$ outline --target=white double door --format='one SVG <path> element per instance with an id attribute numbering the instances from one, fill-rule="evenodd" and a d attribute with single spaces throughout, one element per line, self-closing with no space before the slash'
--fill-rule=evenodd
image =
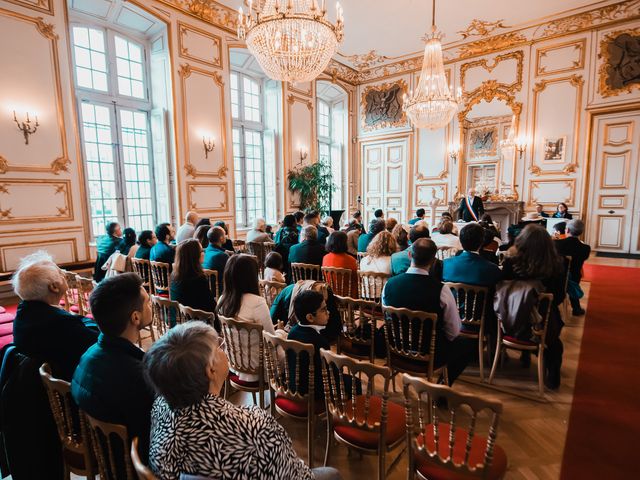
<path id="1" fill-rule="evenodd" d="M 394 218 L 401 222 L 406 221 L 405 214 L 407 202 L 407 188 L 408 138 L 394 140 L 364 142 L 362 145 L 362 150 L 363 208 L 364 220 L 367 226 L 373 216 L 373 212 L 377 209 L 382 209 L 386 218 Z"/>
<path id="2" fill-rule="evenodd" d="M 590 184 L 587 189 L 589 197 L 588 235 L 587 240 L 596 251 L 626 254 L 640 254 L 640 110 L 626 112 L 598 115 L 594 117 L 591 151 L 591 161 Z"/>

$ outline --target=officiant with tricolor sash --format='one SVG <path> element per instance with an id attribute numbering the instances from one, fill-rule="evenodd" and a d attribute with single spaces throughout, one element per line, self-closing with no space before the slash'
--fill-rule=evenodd
<path id="1" fill-rule="evenodd" d="M 484 209 L 482 199 L 476 195 L 476 192 L 474 188 L 470 188 L 466 196 L 462 200 L 458 210 L 459 214 L 459 218 L 466 222 L 478 222 L 484 213 Z"/>

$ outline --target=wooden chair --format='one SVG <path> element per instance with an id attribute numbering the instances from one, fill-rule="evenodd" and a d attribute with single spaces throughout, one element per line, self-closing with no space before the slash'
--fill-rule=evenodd
<path id="1" fill-rule="evenodd" d="M 259 287 L 261 295 L 265 298 L 268 306 L 271 307 L 273 303 L 282 290 L 288 285 L 285 283 L 276 282 L 264 280 L 259 280 Z"/>
<path id="2" fill-rule="evenodd" d="M 380 303 L 384 286 L 389 278 L 389 275 L 383 273 L 358 271 L 358 293 L 360 298 L 362 299 L 374 301 Z"/>
<path id="3" fill-rule="evenodd" d="M 239 390 L 252 393 L 254 404 L 256 404 L 256 393 L 259 393 L 259 406 L 264 409 L 264 391 L 269 388 L 265 383 L 264 366 L 264 355 L 263 328 L 261 324 L 243 321 L 228 317 L 218 315 L 220 320 L 225 341 L 224 348 L 228 358 L 231 371 L 227 381 L 230 385 Z M 258 380 L 250 381 L 240 379 L 240 374 L 257 376 Z M 225 400 L 229 392 L 229 388 L 225 388 Z"/>
<path id="4" fill-rule="evenodd" d="M 345 445 L 364 454 L 378 455 L 378 480 L 386 477 L 386 454 L 402 444 L 406 433 L 405 414 L 401 405 L 389 401 L 389 387 L 392 374 L 389 368 L 339 355 L 324 349 L 320 349 L 327 416 L 327 440 L 324 463 L 325 467 L 329 460 L 332 438 Z M 375 387 L 376 376 L 381 378 L 383 387 L 381 391 Z M 404 450 L 402 450 L 391 466 L 396 462 Z M 363 393 L 358 392 L 360 385 Z"/>
<path id="5" fill-rule="evenodd" d="M 38 369 L 46 391 L 53 416 L 55 421 L 62 447 L 62 456 L 64 464 L 64 476 L 69 480 L 71 473 L 93 480 L 97 472 L 90 444 L 90 434 L 85 420 L 80 414 L 77 406 L 71 397 L 70 388 L 70 383 L 52 376 L 50 366 L 46 362 Z"/>
<path id="6" fill-rule="evenodd" d="M 391 368 L 394 378 L 397 373 L 402 372 L 417 376 L 426 377 L 430 382 L 435 374 L 442 373 L 447 384 L 448 382 L 446 366 L 435 369 L 436 332 L 437 314 L 433 313 L 383 306 L 385 342 L 387 351 L 387 365 Z"/>
<path id="7" fill-rule="evenodd" d="M 135 480 L 136 478 L 130 454 L 130 444 L 127 429 L 124 425 L 118 425 L 100 421 L 81 411 L 81 414 L 85 416 L 88 423 L 94 455 L 97 461 L 100 480 Z"/>
<path id="8" fill-rule="evenodd" d="M 565 297 L 562 304 L 562 308 L 561 312 L 563 321 L 567 322 L 571 315 L 570 313 L 571 309 L 571 303 L 568 294 L 568 288 L 572 258 L 571 256 L 564 256 L 564 265 L 566 269 L 565 279 L 564 283 L 564 287 Z"/>
<path id="9" fill-rule="evenodd" d="M 272 242 L 246 242 L 246 252 L 257 257 L 259 269 L 259 273 L 260 277 L 262 277 L 265 266 L 264 264 L 266 256 L 271 252 L 275 250 L 276 244 Z"/>
<path id="10" fill-rule="evenodd" d="M 447 386 L 432 384 L 423 379 L 403 374 L 402 378 L 407 424 L 407 441 L 409 452 L 408 479 L 417 478 L 430 480 L 464 478 L 498 479 L 503 477 L 507 468 L 507 456 L 503 449 L 495 444 L 496 440 L 499 418 L 502 412 L 502 403 L 480 397 L 476 395 L 460 393 Z M 478 415 L 486 409 L 490 420 L 486 436 L 479 435 L 477 426 L 481 424 L 478 420 Z M 447 399 L 448 417 L 440 420 L 436 404 L 439 399 Z M 462 419 L 468 418 L 468 410 L 472 411 L 466 429 Z"/>
<path id="11" fill-rule="evenodd" d="M 141 277 L 143 281 L 143 286 L 149 294 L 154 294 L 150 262 L 149 260 L 136 258 L 130 258 L 133 271 Z"/>
<path id="12" fill-rule="evenodd" d="M 211 326 L 215 326 L 215 313 L 207 311 L 193 308 L 180 304 L 178 304 L 181 320 L 183 322 L 195 320 L 204 322 Z"/>
<path id="13" fill-rule="evenodd" d="M 139 455 L 138 450 L 138 437 L 134 437 L 132 441 L 131 448 L 131 452 L 130 452 L 132 461 L 138 480 L 159 480 L 148 467 L 144 465 Z"/>
<path id="14" fill-rule="evenodd" d="M 86 278 L 76 275 L 76 280 L 78 296 L 79 314 L 85 317 L 91 315 L 91 312 L 89 299 L 90 295 L 94 288 L 96 284 L 92 279 Z"/>
<path id="15" fill-rule="evenodd" d="M 155 295 L 168 297 L 170 289 L 171 265 L 166 263 L 160 262 L 150 261 L 150 265 L 153 287 Z"/>
<path id="16" fill-rule="evenodd" d="M 449 258 L 456 256 L 458 249 L 454 247 L 442 246 L 443 247 L 438 247 L 438 249 L 436 253 L 436 257 L 442 261 Z"/>
<path id="17" fill-rule="evenodd" d="M 292 280 L 294 284 L 301 280 L 311 280 L 322 281 L 321 266 L 317 265 L 301 263 L 295 263 L 291 263 Z"/>
<path id="18" fill-rule="evenodd" d="M 357 252 L 357 259 L 358 269 L 360 265 L 362 259 L 368 255 L 368 253 L 364 252 Z"/>
<path id="19" fill-rule="evenodd" d="M 488 340 L 485 329 L 485 316 L 488 308 L 493 308 L 489 295 L 489 291 L 488 287 L 475 286 L 462 283 L 456 283 L 446 282 L 444 286 L 450 288 L 456 300 L 461 321 L 462 322 L 460 336 L 478 340 L 479 364 L 480 381 L 484 382 L 484 351 L 485 341 Z"/>
<path id="20" fill-rule="evenodd" d="M 165 334 L 168 329 L 173 325 L 182 323 L 182 315 L 180 311 L 180 304 L 165 297 L 161 297 L 153 294 L 151 297 L 153 316 L 152 326 L 156 333 L 158 338 Z"/>
<path id="21" fill-rule="evenodd" d="M 77 281 L 77 275 L 73 272 L 62 270 L 63 273 L 67 282 L 68 288 L 61 302 L 61 304 L 66 311 L 76 313 L 80 313 L 79 296 Z"/>
<path id="22" fill-rule="evenodd" d="M 246 251 L 246 242 L 243 240 L 234 240 L 233 239 L 232 244 L 236 253 L 245 253 Z"/>
<path id="23" fill-rule="evenodd" d="M 314 454 L 313 455 L 315 423 L 318 416 L 324 412 L 324 403 L 315 401 L 315 389 L 322 389 L 322 385 L 314 385 L 316 368 L 321 368 L 315 365 L 314 356 L 314 346 L 291 340 L 287 340 L 279 336 L 263 332 L 265 363 L 268 376 L 271 396 L 271 411 L 273 416 L 277 412 L 283 415 L 297 419 L 307 421 L 308 465 L 313 468 Z M 306 393 L 300 394 L 302 377 L 308 379 Z M 307 369 L 301 371 L 302 356 L 306 356 Z"/>
<path id="24" fill-rule="evenodd" d="M 217 303 L 221 293 L 221 283 L 218 277 L 218 271 L 209 269 L 203 269 L 204 273 L 207 277 L 211 291 Z"/>
<path id="25" fill-rule="evenodd" d="M 340 315 L 341 323 L 341 327 L 337 343 L 337 354 L 343 354 L 358 359 L 365 359 L 373 363 L 375 359 L 375 342 L 376 320 L 382 318 L 378 304 L 372 301 L 357 299 L 336 295 L 335 298 L 338 311 Z"/>
<path id="26" fill-rule="evenodd" d="M 352 280 L 354 273 L 351 269 L 332 267 L 328 267 L 322 266 L 321 270 L 324 280 L 330 287 L 335 295 L 351 297 L 353 296 L 352 291 Z"/>
<path id="27" fill-rule="evenodd" d="M 537 358 L 538 366 L 537 370 L 538 382 L 538 393 L 541 398 L 544 394 L 544 354 L 546 346 L 546 336 L 551 309 L 553 301 L 553 295 L 548 293 L 539 294 L 537 310 L 538 315 L 532 315 L 531 322 L 531 332 L 534 340 L 523 340 L 510 336 L 505 335 L 502 326 L 502 319 L 498 315 L 498 321 L 497 338 L 495 356 L 488 383 L 492 384 L 500 357 L 504 350 L 510 349 L 517 350 L 521 352 L 525 351 L 537 354 Z"/>

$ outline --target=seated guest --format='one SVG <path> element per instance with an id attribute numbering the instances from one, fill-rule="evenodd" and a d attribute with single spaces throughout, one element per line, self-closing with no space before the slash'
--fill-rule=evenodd
<path id="1" fill-rule="evenodd" d="M 50 364 L 55 376 L 69 382 L 83 353 L 97 341 L 99 330 L 93 321 L 65 311 L 58 306 L 68 288 L 66 277 L 45 251 L 40 251 L 23 258 L 13 276 L 11 282 L 16 295 L 21 298 L 13 324 L 13 341 L 19 352 L 40 362 Z"/>
<path id="2" fill-rule="evenodd" d="M 363 253 L 367 251 L 367 248 L 375 236 L 386 229 L 386 222 L 381 219 L 373 219 L 370 224 L 369 229 L 369 233 L 363 233 L 359 236 L 358 241 L 358 251 Z"/>
<path id="3" fill-rule="evenodd" d="M 452 247 L 462 251 L 462 246 L 458 237 L 453 234 L 454 225 L 452 222 L 444 220 L 441 224 L 438 232 L 433 234 L 432 238 L 438 247 Z"/>
<path id="4" fill-rule="evenodd" d="M 376 209 L 374 212 L 374 218 L 377 219 L 384 219 L 384 214 L 382 209 Z"/>
<path id="5" fill-rule="evenodd" d="M 166 263 L 172 266 L 175 256 L 175 248 L 170 244 L 174 237 L 175 232 L 173 226 L 168 223 L 162 223 L 156 227 L 155 231 L 158 242 L 151 248 L 150 255 L 150 260 L 153 261 Z"/>
<path id="6" fill-rule="evenodd" d="M 360 210 L 356 210 L 353 214 L 352 218 L 352 222 L 353 220 L 361 226 L 361 233 L 366 233 L 363 222 L 363 219 L 362 214 Z"/>
<path id="7" fill-rule="evenodd" d="M 434 225 L 432 229 L 432 233 L 436 233 L 439 232 L 440 226 L 446 221 L 453 222 L 453 218 L 451 214 L 447 211 L 446 211 L 441 214 L 441 216 L 440 220 L 438 224 L 439 225 Z"/>
<path id="8" fill-rule="evenodd" d="M 355 257 L 358 255 L 358 240 L 362 232 L 362 226 L 356 220 L 351 220 L 345 232 L 347 235 L 347 252 L 351 255 Z"/>
<path id="9" fill-rule="evenodd" d="M 136 231 L 130 227 L 126 227 L 122 232 L 122 239 L 119 244 L 118 249 L 122 255 L 125 255 L 130 258 L 135 257 L 136 253 L 140 247 L 137 242 Z"/>
<path id="10" fill-rule="evenodd" d="M 274 234 L 272 225 L 267 224 L 265 227 L 265 231 L 271 240 L 270 240 L 272 243 L 274 236 Z"/>
<path id="11" fill-rule="evenodd" d="M 568 220 L 572 220 L 572 215 L 568 212 L 568 208 L 566 204 L 567 203 L 562 202 L 557 205 L 557 209 L 555 213 L 553 214 L 553 218 L 564 218 Z"/>
<path id="12" fill-rule="evenodd" d="M 477 345 L 475 341 L 459 337 L 461 322 L 455 300 L 450 289 L 444 287 L 442 283 L 429 275 L 429 270 L 436 256 L 437 247 L 431 239 L 421 238 L 413 242 L 410 250 L 411 266 L 405 273 L 390 278 L 383 289 L 382 300 L 383 305 L 399 308 L 407 308 L 411 310 L 438 313 L 438 319 L 435 329 L 436 337 L 434 367 L 438 368 L 446 364 L 448 369 L 449 384 L 451 385 L 462 372 L 470 360 Z M 428 340 L 424 344 L 425 350 L 421 353 L 426 353 L 429 344 Z"/>
<path id="13" fill-rule="evenodd" d="M 404 250 L 393 254 L 391 258 L 391 275 L 398 275 L 406 272 L 411 265 L 410 248 Z M 409 239 L 412 244 L 420 238 L 430 238 L 429 229 L 425 223 L 418 223 L 410 229 L 409 235 Z M 442 279 L 442 261 L 436 258 L 433 263 L 430 269 L 429 274 L 440 282 Z"/>
<path id="14" fill-rule="evenodd" d="M 271 251 L 265 258 L 265 268 L 263 274 L 263 279 L 267 281 L 286 283 L 285 278 L 283 274 L 284 270 L 284 266 L 282 256 L 277 251 Z"/>
<path id="15" fill-rule="evenodd" d="M 151 248 L 157 243 L 157 238 L 154 232 L 150 230 L 143 230 L 138 236 L 138 248 L 135 254 L 135 258 L 149 260 Z"/>
<path id="16" fill-rule="evenodd" d="M 563 302 L 565 294 L 564 280 L 565 276 L 563 263 L 556 252 L 554 243 L 545 228 L 539 225 L 527 225 L 515 240 L 513 248 L 514 252 L 513 256 L 506 257 L 503 264 L 503 275 L 505 280 L 538 280 L 547 292 L 553 294 L 553 303 L 547 329 L 547 350 L 545 354 L 545 369 L 547 373 L 545 377 L 545 383 L 549 389 L 557 389 L 560 384 L 560 371 L 562 362 L 563 346 L 560 336 L 563 325 L 558 306 Z M 530 334 L 525 333 L 526 340 L 530 339 Z"/>
<path id="17" fill-rule="evenodd" d="M 271 237 L 265 232 L 266 226 L 266 221 L 262 218 L 258 218 L 254 220 L 254 228 L 247 232 L 246 241 L 249 242 L 259 243 L 270 242 L 272 241 Z"/>
<path id="18" fill-rule="evenodd" d="M 334 469 L 327 468 L 311 469 L 296 455 L 291 440 L 282 426 L 267 412 L 255 406 L 237 406 L 224 400 L 220 395 L 229 371 L 228 361 L 220 345 L 220 339 L 213 328 L 199 322 L 191 322 L 172 329 L 152 346 L 145 356 L 144 364 L 146 376 L 158 395 L 151 414 L 152 434 L 149 456 L 150 466 L 157 478 L 176 480 L 184 475 L 192 475 L 201 478 L 237 478 L 274 480 L 287 479 L 339 480 L 340 476 Z"/>
<path id="19" fill-rule="evenodd" d="M 102 332 L 96 344 L 89 348 L 82 357 L 71 382 L 71 394 L 78 407 L 97 420 L 126 426 L 129 438 L 139 437 L 141 444 L 140 451 L 146 459 L 150 429 L 150 413 L 154 395 L 145 382 L 142 363 L 144 352 L 135 345 L 138 340 L 140 330 L 152 323 L 152 310 L 149 295 L 142 286 L 142 280 L 134 273 L 124 273 L 117 276 L 107 278 L 94 289 L 90 297 L 91 311 Z"/>
<path id="20" fill-rule="evenodd" d="M 426 213 L 424 208 L 420 208 L 416 210 L 416 217 L 410 220 L 409 221 L 409 225 L 413 225 L 420 221 L 425 220 L 425 213 Z"/>
<path id="21" fill-rule="evenodd" d="M 284 217 L 282 228 L 277 231 L 275 237 L 276 248 L 275 250 L 282 256 L 284 272 L 290 272 L 289 261 L 289 251 L 292 246 L 298 243 L 299 239 L 299 234 L 294 215 L 289 214 Z"/>
<path id="22" fill-rule="evenodd" d="M 321 223 L 324 228 L 328 230 L 329 236 L 335 230 L 333 226 L 334 221 L 332 217 L 327 215 L 323 218 Z"/>
<path id="23" fill-rule="evenodd" d="M 536 211 L 541 217 L 548 218 L 549 216 L 549 214 L 545 212 L 544 213 L 544 209 L 543 205 L 539 204 L 536 204 Z"/>
<path id="24" fill-rule="evenodd" d="M 582 277 L 582 270 L 584 262 L 588 259 L 591 251 L 590 246 L 579 240 L 584 231 L 584 222 L 579 219 L 571 220 L 567 224 L 567 234 L 565 239 L 555 241 L 554 244 L 559 255 L 564 256 L 571 256 L 571 262 L 569 272 L 569 286 L 567 290 L 572 307 L 574 316 L 580 316 L 586 314 L 580 305 L 580 298 L 584 295 L 579 284 Z"/>
<path id="25" fill-rule="evenodd" d="M 352 256 L 348 254 L 347 245 L 347 233 L 335 230 L 328 238 L 326 248 L 328 252 L 323 258 L 322 266 L 348 269 L 352 271 L 351 280 L 351 291 L 335 292 L 342 296 L 350 296 L 357 299 L 357 290 L 358 280 L 357 273 L 358 267 L 356 259 Z"/>
<path id="26" fill-rule="evenodd" d="M 567 223 L 565 222 L 559 222 L 553 225 L 554 234 L 552 235 L 554 240 L 561 240 L 566 238 L 567 237 L 566 233 L 566 229 Z"/>
<path id="27" fill-rule="evenodd" d="M 199 242 L 202 248 L 205 249 L 209 246 L 208 233 L 212 226 L 206 225 L 200 225 L 195 231 L 193 237 L 195 239 Z"/>
<path id="28" fill-rule="evenodd" d="M 106 273 L 102 268 L 109 258 L 117 249 L 121 241 L 122 232 L 120 224 L 116 222 L 109 222 L 106 227 L 106 235 L 101 236 L 97 241 L 96 245 L 97 257 L 94 269 L 93 279 L 97 282 L 101 281 L 104 278 Z"/>
<path id="29" fill-rule="evenodd" d="M 497 228 L 490 215 L 486 213 L 482 215 L 482 216 L 479 223 L 482 227 L 486 229 L 490 229 L 494 235 L 494 237 L 499 238 L 501 237 L 500 233 Z"/>
<path id="30" fill-rule="evenodd" d="M 258 264 L 251 256 L 243 254 L 237 254 L 229 258 L 224 271 L 224 289 L 217 306 L 217 313 L 224 316 L 262 325 L 264 330 L 273 334 L 275 331 L 266 300 L 260 295 L 258 279 Z M 252 352 L 251 357 L 254 362 L 259 361 L 259 345 L 256 340 L 252 338 L 250 347 Z M 249 360 L 247 338 L 242 337 L 242 350 L 245 356 L 245 365 Z M 241 373 L 239 376 L 241 380 L 250 381 L 257 381 L 258 377 L 254 375 Z M 252 363 L 253 368 L 259 365 Z"/>
<path id="31" fill-rule="evenodd" d="M 300 211 L 297 211 L 293 214 L 294 216 L 298 232 L 300 233 L 302 229 L 302 226 L 304 222 L 304 216 L 305 216 L 304 212 Z"/>
<path id="32" fill-rule="evenodd" d="M 491 229 L 487 229 L 483 227 L 483 242 L 479 252 L 480 257 L 496 265 L 500 264 L 497 254 L 500 245 L 496 240 Z M 478 225 L 483 226 L 482 222 Z"/>
<path id="33" fill-rule="evenodd" d="M 223 243 L 223 248 L 228 251 L 232 252 L 235 250 L 233 244 L 233 240 L 230 238 L 229 233 L 229 228 L 227 224 L 223 221 L 216 221 L 213 226 L 222 227 L 225 232 L 225 237 L 226 237 L 224 245 Z"/>
<path id="34" fill-rule="evenodd" d="M 209 218 L 205 217 L 197 221 L 197 222 L 195 225 L 195 229 L 194 231 L 198 229 L 200 227 L 204 225 L 211 227 L 211 222 Z"/>
<path id="35" fill-rule="evenodd" d="M 329 235 L 328 229 L 321 225 L 319 212 L 313 211 L 304 216 L 304 225 L 312 225 L 316 227 L 318 232 L 317 239 L 320 244 L 324 245 Z"/>
<path id="36" fill-rule="evenodd" d="M 391 276 L 391 255 L 397 252 L 397 245 L 393 236 L 385 230 L 376 235 L 367 248 L 367 256 L 361 259 L 360 264 L 360 271 L 364 272 L 383 273 Z"/>
<path id="37" fill-rule="evenodd" d="M 220 227 L 213 226 L 209 230 L 207 236 L 209 244 L 205 251 L 203 263 L 203 268 L 216 271 L 218 274 L 218 280 L 221 281 L 227 262 L 230 258 L 223 247 L 226 238 L 224 230 Z"/>
<path id="38" fill-rule="evenodd" d="M 176 243 L 180 243 L 182 241 L 193 237 L 196 228 L 195 226 L 199 219 L 197 214 L 192 211 L 188 211 L 185 218 L 185 223 L 179 227 L 176 236 Z"/>
<path id="39" fill-rule="evenodd" d="M 396 241 L 397 247 L 398 252 L 402 251 L 408 248 L 409 244 L 409 240 L 407 231 L 402 224 L 397 224 L 391 232 L 393 237 Z"/>
<path id="40" fill-rule="evenodd" d="M 398 221 L 394 218 L 387 218 L 385 222 L 386 227 L 385 227 L 387 231 L 392 232 L 393 232 L 393 229 L 398 225 Z"/>
<path id="41" fill-rule="evenodd" d="M 279 244 L 282 240 L 283 234 L 291 235 L 295 234 L 296 238 L 296 242 L 292 242 L 297 244 L 297 236 L 300 235 L 296 225 L 295 216 L 291 214 L 286 214 L 281 222 L 281 226 L 276 232 L 274 238 L 274 243 Z"/>
<path id="42" fill-rule="evenodd" d="M 288 259 L 289 265 L 292 263 L 303 263 L 317 265 L 322 265 L 322 260 L 326 253 L 324 244 L 318 243 L 318 231 L 316 227 L 312 225 L 306 225 L 303 229 L 300 235 L 300 243 L 291 246 Z M 287 279 L 292 279 L 290 270 L 287 274 Z"/>
<path id="43" fill-rule="evenodd" d="M 170 295 L 171 299 L 178 302 L 183 305 L 197 309 L 211 312 L 215 312 L 215 300 L 208 280 L 202 269 L 202 263 L 204 259 L 204 251 L 199 242 L 195 239 L 191 238 L 179 243 L 176 249 L 176 253 L 175 266 L 171 274 Z"/>

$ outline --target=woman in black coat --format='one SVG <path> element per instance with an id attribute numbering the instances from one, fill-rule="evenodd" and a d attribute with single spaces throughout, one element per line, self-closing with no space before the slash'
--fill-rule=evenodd
<path id="1" fill-rule="evenodd" d="M 171 277 L 170 297 L 181 304 L 193 308 L 211 312 L 215 311 L 216 303 L 210 287 L 208 279 L 204 273 L 202 268 L 202 264 L 204 257 L 204 252 L 198 240 L 192 238 L 180 242 L 177 247 L 175 263 Z"/>

